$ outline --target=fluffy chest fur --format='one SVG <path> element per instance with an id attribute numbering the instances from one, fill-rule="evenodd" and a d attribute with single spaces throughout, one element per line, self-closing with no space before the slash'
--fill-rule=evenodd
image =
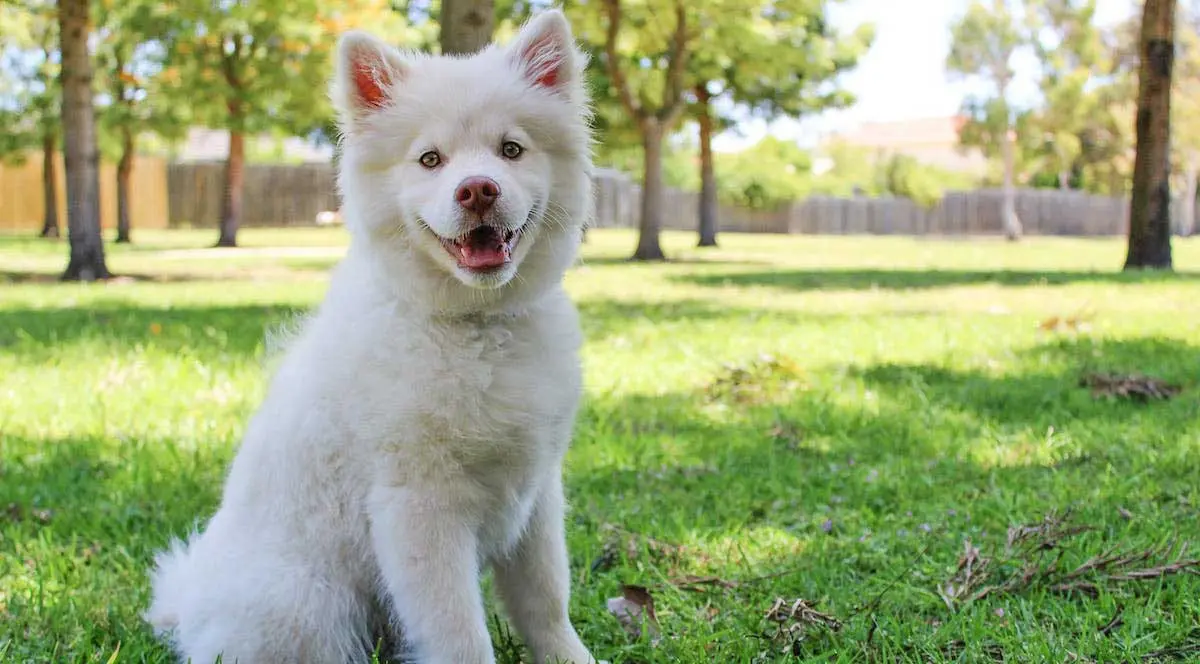
<path id="1" fill-rule="evenodd" d="M 391 304 L 322 311 L 292 355 L 299 360 L 281 368 L 275 383 L 289 390 L 315 386 L 308 399 L 287 399 L 288 404 L 304 404 L 291 420 L 312 425 L 315 413 L 329 413 L 329 430 L 353 433 L 344 440 L 316 441 L 313 452 L 326 458 L 317 466 L 342 475 L 336 484 L 412 487 L 437 492 L 443 499 L 468 506 L 477 519 L 482 553 L 502 552 L 518 537 L 543 482 L 558 474 L 580 397 L 581 381 L 578 354 L 580 335 L 575 308 L 561 291 L 545 298 L 533 308 L 513 313 L 439 318 L 416 316 Z M 304 434 L 311 435 L 326 427 L 316 427 Z M 338 349 L 358 349 L 350 355 Z"/>

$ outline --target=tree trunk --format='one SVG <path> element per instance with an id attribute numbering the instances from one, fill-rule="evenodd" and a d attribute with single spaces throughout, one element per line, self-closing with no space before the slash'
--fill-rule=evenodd
<path id="1" fill-rule="evenodd" d="M 43 139 L 43 156 L 42 173 L 44 208 L 44 215 L 43 226 L 39 236 L 46 238 L 60 238 L 60 232 L 58 216 L 56 161 L 58 151 L 56 138 L 54 132 L 47 132 Z"/>
<path id="2" fill-rule="evenodd" d="M 237 247 L 236 235 L 241 221 L 244 177 L 244 134 L 237 130 L 231 130 L 228 156 L 226 164 L 224 193 L 219 237 L 216 247 Z"/>
<path id="3" fill-rule="evenodd" d="M 1134 168 L 1129 223 L 1128 253 L 1124 268 L 1128 270 L 1145 268 L 1168 269 L 1172 267 L 1170 218 L 1169 155 L 1171 88 L 1174 59 L 1175 0 L 1145 0 L 1141 27 L 1138 106 L 1136 118 L 1136 159 Z"/>
<path id="4" fill-rule="evenodd" d="M 1014 131 L 1010 125 L 1006 127 L 1005 137 L 1002 142 L 1003 172 L 1003 197 L 1002 216 L 1005 235 L 1008 240 L 1013 241 L 1019 240 L 1023 234 L 1023 226 L 1016 212 L 1015 201 L 1015 160 Z"/>
<path id="5" fill-rule="evenodd" d="M 469 54 L 477 52 L 489 43 L 492 37 L 494 22 L 494 0 L 443 0 L 441 7 L 440 36 L 440 46 L 442 54 Z"/>
<path id="6" fill-rule="evenodd" d="M 62 279 L 88 281 L 111 277 L 106 265 L 101 230 L 99 195 L 99 159 L 93 103 L 92 68 L 88 47 L 89 31 L 89 0 L 58 0 L 58 21 L 61 46 L 62 127 L 63 131 L 70 258 Z"/>
<path id="7" fill-rule="evenodd" d="M 664 127 L 654 119 L 650 119 L 643 130 L 644 172 L 641 200 L 641 216 L 638 241 L 633 260 L 650 261 L 657 261 L 666 259 L 660 244 L 660 230 L 662 226 L 663 190 L 663 173 L 662 154 L 664 138 Z"/>
<path id="8" fill-rule="evenodd" d="M 1070 189 L 1071 171 L 1065 168 L 1058 173 L 1058 178 L 1059 190 L 1066 191 Z"/>
<path id="9" fill-rule="evenodd" d="M 122 127 L 122 153 L 117 170 L 117 198 L 118 208 L 117 231 L 116 243 L 131 243 L 131 228 L 129 194 L 130 177 L 132 172 L 135 149 L 135 138 L 131 129 L 127 127 Z"/>
<path id="10" fill-rule="evenodd" d="M 1195 221 L 1197 186 L 1200 175 L 1200 155 L 1190 153 L 1186 158 L 1184 178 L 1185 185 L 1180 213 L 1180 219 L 1178 225 L 1180 235 L 1186 237 L 1194 235 L 1196 225 Z"/>
<path id="11" fill-rule="evenodd" d="M 698 85 L 695 92 L 700 106 L 699 125 L 701 188 L 699 206 L 699 247 L 717 247 L 718 214 L 717 190 L 712 149 L 713 127 L 710 105 L 711 97 L 705 85 Z"/>

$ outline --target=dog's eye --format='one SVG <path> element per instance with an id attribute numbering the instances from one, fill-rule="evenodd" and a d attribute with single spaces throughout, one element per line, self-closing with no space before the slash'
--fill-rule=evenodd
<path id="1" fill-rule="evenodd" d="M 429 151 L 422 154 L 419 159 L 420 164 L 427 169 L 431 169 L 435 168 L 441 164 L 441 156 L 435 151 Z"/>
<path id="2" fill-rule="evenodd" d="M 523 152 L 522 146 L 512 141 L 508 141 L 502 144 L 501 152 L 504 157 L 508 159 L 516 159 L 520 157 Z"/>

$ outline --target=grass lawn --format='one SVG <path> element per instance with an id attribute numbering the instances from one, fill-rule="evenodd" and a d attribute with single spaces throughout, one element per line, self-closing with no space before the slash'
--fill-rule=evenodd
<path id="1" fill-rule="evenodd" d="M 719 251 L 695 251 L 690 234 L 665 235 L 671 265 L 626 265 L 635 238 L 624 231 L 594 231 L 568 282 L 584 316 L 587 392 L 568 466 L 574 619 L 596 655 L 615 662 L 905 661 L 966 662 L 1200 662 L 1200 575 L 1163 569 L 1178 558 L 1161 550 L 1173 541 L 1200 540 L 1200 241 L 1177 241 L 1175 275 L 1122 275 L 1123 244 L 1116 240 L 945 241 L 855 237 L 723 237 Z M 92 286 L 55 284 L 66 244 L 0 236 L 0 662 L 167 662 L 168 655 L 141 621 L 152 553 L 211 513 L 244 424 L 264 393 L 263 332 L 319 300 L 345 237 L 339 230 L 245 231 L 246 250 L 217 253 L 212 232 L 141 232 L 137 247 L 110 247 L 110 267 L 130 278 Z M 1143 374 L 1183 388 L 1172 400 L 1096 399 L 1079 381 L 1088 372 Z M 654 600 L 657 628 L 635 640 L 606 605 L 626 584 L 646 588 Z M 521 653 L 498 625 L 500 662 L 517 663 Z M 1110 559 L 1154 548 L 1146 559 Z"/>

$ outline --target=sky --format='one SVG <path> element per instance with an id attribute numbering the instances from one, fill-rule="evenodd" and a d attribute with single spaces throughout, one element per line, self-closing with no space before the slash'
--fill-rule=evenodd
<path id="1" fill-rule="evenodd" d="M 966 94 L 974 89 L 971 83 L 954 81 L 946 70 L 945 61 L 949 48 L 949 25 L 964 13 L 969 0 L 844 0 L 830 5 L 829 16 L 834 26 L 846 32 L 865 22 L 875 23 L 875 42 L 857 68 L 843 77 L 844 87 L 856 95 L 858 102 L 854 107 L 797 122 L 785 119 L 769 127 L 761 121 L 747 122 L 715 139 L 713 148 L 721 151 L 741 149 L 769 134 L 812 145 L 824 135 L 851 129 L 859 123 L 949 116 L 958 110 Z M 1013 59 L 1019 78 L 1012 91 L 1014 102 L 1036 98 L 1036 64 L 1031 57 Z M 1098 0 L 1097 23 L 1104 25 L 1114 23 L 1132 14 L 1135 0 Z"/>

